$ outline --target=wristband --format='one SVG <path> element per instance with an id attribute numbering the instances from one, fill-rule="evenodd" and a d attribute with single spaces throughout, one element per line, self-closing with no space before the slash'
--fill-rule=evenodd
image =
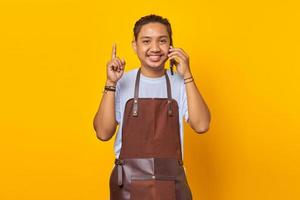
<path id="1" fill-rule="evenodd" d="M 105 86 L 104 89 L 105 94 L 107 91 L 111 91 L 115 92 L 116 91 L 116 87 L 114 86 Z"/>
<path id="2" fill-rule="evenodd" d="M 185 83 L 183 84 L 189 83 L 194 81 L 193 77 L 191 80 L 183 82 Z"/>
<path id="3" fill-rule="evenodd" d="M 184 78 L 184 80 L 193 79 L 193 76 L 186 78 Z"/>

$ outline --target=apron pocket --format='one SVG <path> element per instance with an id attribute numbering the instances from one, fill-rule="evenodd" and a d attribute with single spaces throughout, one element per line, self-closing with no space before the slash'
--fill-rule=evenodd
<path id="1" fill-rule="evenodd" d="M 150 176 L 152 177 L 132 177 L 130 186 L 130 190 L 131 196 L 130 200 L 176 200 L 175 189 L 175 180 L 168 177 L 157 178 Z"/>

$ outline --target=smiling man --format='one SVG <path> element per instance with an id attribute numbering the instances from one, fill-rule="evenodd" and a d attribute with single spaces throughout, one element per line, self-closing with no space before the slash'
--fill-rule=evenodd
<path id="1" fill-rule="evenodd" d="M 171 26 L 168 20 L 157 15 L 147 15 L 137 21 L 133 29 L 134 35 L 132 46 L 140 61 L 141 65 L 137 68 L 124 73 L 125 67 L 125 60 L 116 56 L 116 45 L 113 45 L 111 60 L 107 64 L 107 79 L 100 105 L 93 122 L 97 137 L 103 141 L 109 140 L 114 134 L 119 124 L 114 146 L 116 160 L 110 179 L 110 200 L 137 200 L 192 200 L 192 194 L 186 178 L 183 163 L 183 117 L 196 133 L 204 133 L 208 131 L 210 123 L 210 112 L 194 81 L 189 63 L 189 55 L 181 48 L 173 47 Z M 165 68 L 165 63 L 169 58 L 175 65 L 177 70 L 174 74 Z"/>

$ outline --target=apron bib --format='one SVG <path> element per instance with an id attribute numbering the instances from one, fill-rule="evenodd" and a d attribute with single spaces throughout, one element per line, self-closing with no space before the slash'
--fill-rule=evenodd
<path id="1" fill-rule="evenodd" d="M 172 98 L 169 78 L 165 70 L 165 73 L 168 98 L 139 98 L 139 86 L 141 69 L 139 68 L 137 74 L 135 83 L 134 98 L 129 99 L 126 103 L 123 119 L 122 136 L 122 145 L 119 158 L 115 160 L 115 164 L 110 177 L 110 200 L 192 200 L 192 195 L 188 184 L 183 166 L 180 138 L 180 132 L 178 104 L 176 100 Z"/>

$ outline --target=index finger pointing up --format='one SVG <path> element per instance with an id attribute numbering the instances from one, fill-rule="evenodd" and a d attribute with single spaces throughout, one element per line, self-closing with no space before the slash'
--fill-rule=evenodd
<path id="1" fill-rule="evenodd" d="M 116 58 L 116 44 L 114 42 L 112 49 L 112 59 Z"/>

